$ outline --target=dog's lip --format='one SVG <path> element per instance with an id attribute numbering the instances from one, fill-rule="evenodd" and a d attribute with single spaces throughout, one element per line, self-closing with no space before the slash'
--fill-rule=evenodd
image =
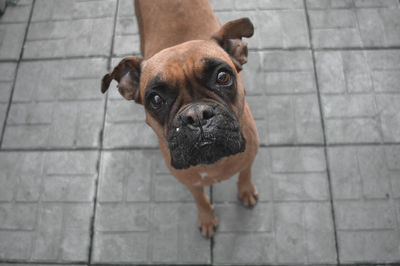
<path id="1" fill-rule="evenodd" d="M 199 142 L 198 141 L 197 146 L 200 148 L 202 148 L 213 144 L 213 141 L 211 140 L 203 140 Z"/>

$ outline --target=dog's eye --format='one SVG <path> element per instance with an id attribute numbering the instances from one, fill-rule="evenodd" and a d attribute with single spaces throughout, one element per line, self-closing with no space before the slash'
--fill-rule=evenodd
<path id="1" fill-rule="evenodd" d="M 217 83 L 222 84 L 220 85 L 225 85 L 230 82 L 231 77 L 230 79 L 230 74 L 224 71 L 220 71 L 219 73 L 218 71 L 217 78 Z"/>
<path id="2" fill-rule="evenodd" d="M 161 96 L 155 93 L 153 93 L 150 97 L 150 101 L 152 108 L 157 109 L 159 109 L 162 105 L 164 101 L 161 97 Z"/>

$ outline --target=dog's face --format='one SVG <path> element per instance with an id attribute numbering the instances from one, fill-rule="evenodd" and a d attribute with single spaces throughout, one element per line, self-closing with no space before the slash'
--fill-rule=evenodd
<path id="1" fill-rule="evenodd" d="M 177 169 L 186 168 L 200 164 L 210 164 L 215 162 L 220 158 L 244 151 L 245 141 L 241 133 L 239 120 L 244 102 L 244 90 L 242 83 L 235 67 L 227 53 L 214 41 L 192 41 L 163 50 L 151 58 L 142 65 L 142 76 L 140 84 L 140 96 L 146 110 L 148 124 L 153 128 L 160 138 L 167 140 L 171 157 L 171 165 Z"/>
<path id="2" fill-rule="evenodd" d="M 242 134 L 239 120 L 243 111 L 245 91 L 239 73 L 247 58 L 247 49 L 246 44 L 238 39 L 244 36 L 252 35 L 253 27 L 247 19 L 235 21 L 238 25 L 226 24 L 209 40 L 189 41 L 163 50 L 145 61 L 135 57 L 128 57 L 122 60 L 114 70 L 103 78 L 103 92 L 107 89 L 111 79 L 116 79 L 119 83 L 119 90 L 125 98 L 132 99 L 143 105 L 146 111 L 146 121 L 154 130 L 160 139 L 168 143 L 172 166 L 177 169 L 183 169 L 201 164 L 211 164 L 223 157 L 235 154 L 245 150 L 246 142 Z"/>

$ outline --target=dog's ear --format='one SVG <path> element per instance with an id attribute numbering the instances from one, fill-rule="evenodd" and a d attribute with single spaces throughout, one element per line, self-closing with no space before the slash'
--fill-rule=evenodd
<path id="1" fill-rule="evenodd" d="M 105 75 L 102 80 L 101 91 L 104 94 L 108 89 L 110 84 L 113 79 L 118 82 L 118 90 L 122 96 L 128 100 L 134 100 L 138 103 L 142 103 L 139 96 L 139 89 L 141 69 L 141 63 L 143 60 L 138 57 L 130 56 L 124 58 L 113 70 Z"/>
<path id="2" fill-rule="evenodd" d="M 252 23 L 249 18 L 242 18 L 237 20 L 231 21 L 223 25 L 220 30 L 213 34 L 211 38 L 215 40 L 231 57 L 232 60 L 235 65 L 238 72 L 242 70 L 242 65 L 246 63 L 248 54 L 247 43 L 241 40 L 242 37 L 246 37 L 248 38 L 252 36 L 254 32 L 254 27 Z"/>

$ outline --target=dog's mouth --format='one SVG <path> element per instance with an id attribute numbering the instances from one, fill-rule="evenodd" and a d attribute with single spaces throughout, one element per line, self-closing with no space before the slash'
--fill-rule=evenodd
<path id="1" fill-rule="evenodd" d="M 213 141 L 214 140 L 203 140 L 197 143 L 197 147 L 202 148 L 212 145 Z"/>
<path id="2" fill-rule="evenodd" d="M 226 108 L 214 106 L 215 116 L 211 122 L 206 125 L 202 125 L 195 128 L 180 123 L 179 116 L 175 118 L 170 127 L 168 133 L 168 141 L 171 158 L 171 165 L 177 169 L 185 169 L 190 167 L 203 164 L 212 164 L 216 162 L 221 158 L 236 154 L 244 151 L 246 146 L 246 142 L 241 132 L 239 122 Z"/>

